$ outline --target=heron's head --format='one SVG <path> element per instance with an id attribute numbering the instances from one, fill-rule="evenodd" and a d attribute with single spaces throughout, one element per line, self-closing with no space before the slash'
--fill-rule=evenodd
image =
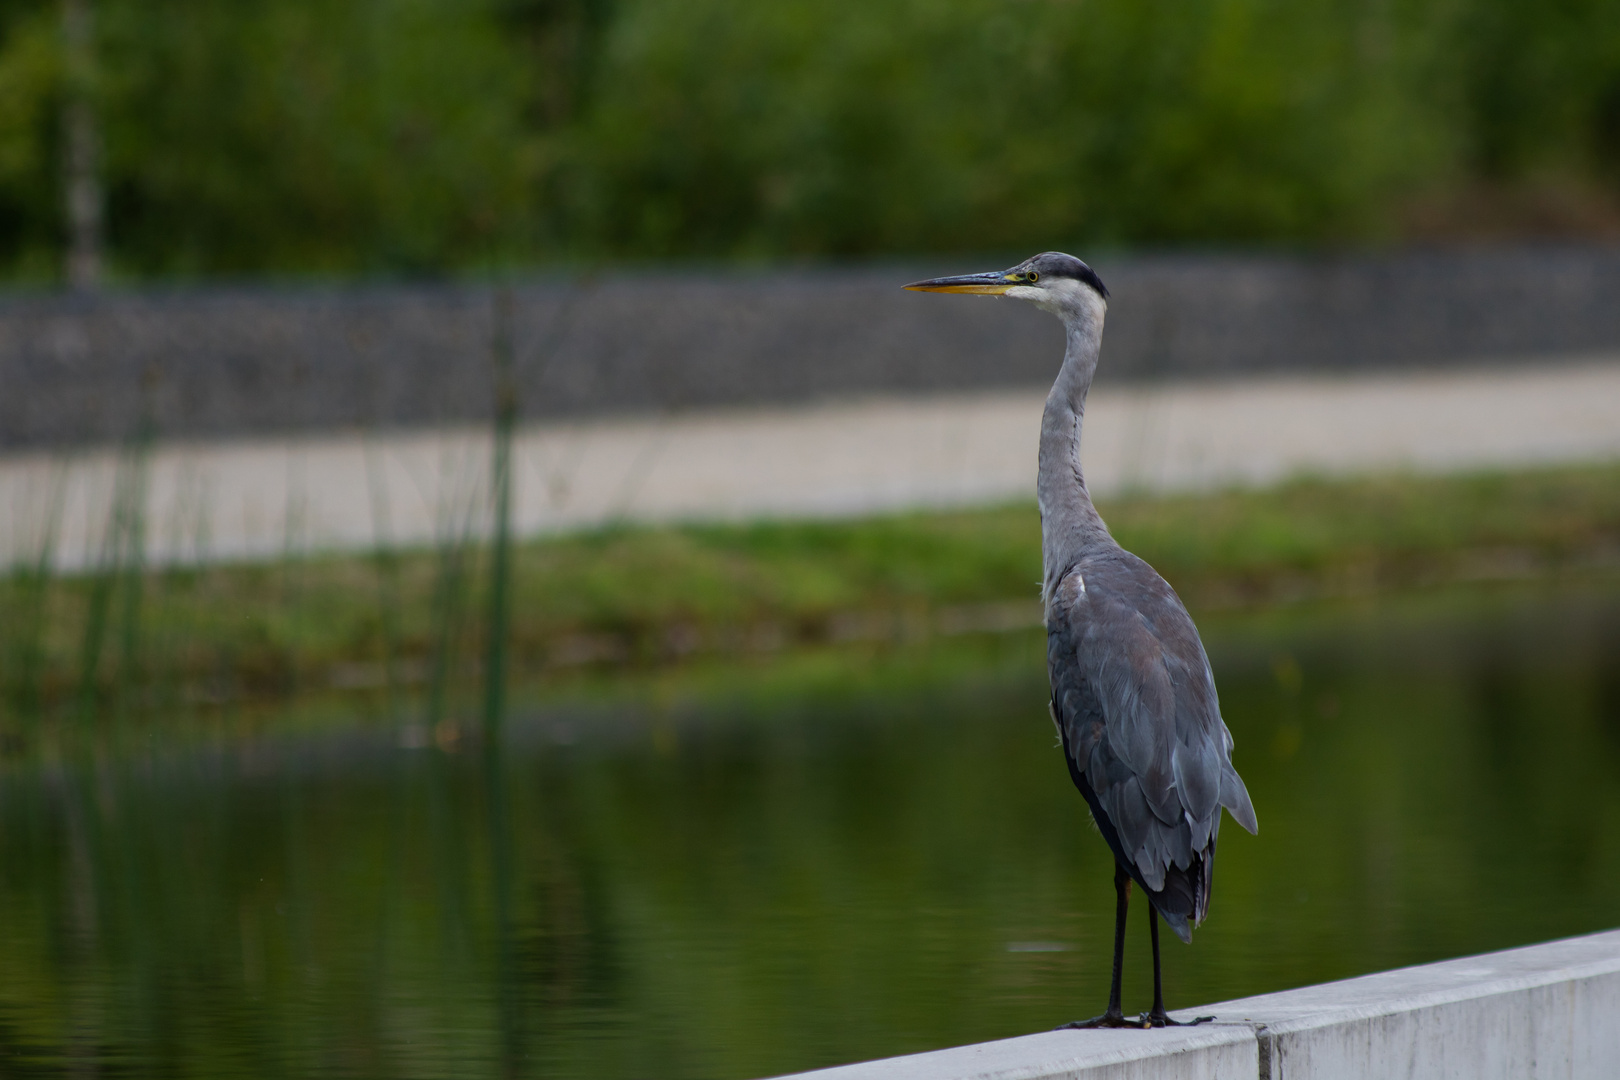
<path id="1" fill-rule="evenodd" d="M 1047 252 L 1032 257 L 1007 270 L 940 278 L 910 283 L 903 288 L 918 291 L 1002 295 L 1029 301 L 1069 322 L 1077 318 L 1094 320 L 1100 326 L 1109 291 L 1095 272 L 1080 259 L 1060 252 Z"/>

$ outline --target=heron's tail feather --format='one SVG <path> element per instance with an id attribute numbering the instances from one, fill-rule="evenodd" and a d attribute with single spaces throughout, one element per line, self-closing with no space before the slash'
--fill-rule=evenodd
<path id="1" fill-rule="evenodd" d="M 1194 857 L 1190 865 L 1184 869 L 1172 865 L 1167 868 L 1163 889 L 1149 894 L 1150 901 L 1168 925 L 1183 942 L 1191 942 L 1191 929 L 1203 921 L 1207 914 L 1211 892 L 1214 855 L 1214 841 L 1206 849 Z"/>
<path id="2" fill-rule="evenodd" d="M 1174 916 L 1167 914 L 1161 910 L 1160 914 L 1167 926 L 1183 943 L 1190 944 L 1192 939 L 1192 930 L 1187 917 L 1178 915 Z"/>

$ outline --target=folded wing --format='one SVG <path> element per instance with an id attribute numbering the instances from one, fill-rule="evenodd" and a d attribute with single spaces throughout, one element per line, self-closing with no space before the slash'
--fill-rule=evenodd
<path id="1" fill-rule="evenodd" d="M 1192 620 L 1171 588 L 1143 561 L 1117 548 L 1086 559 L 1062 579 L 1048 606 L 1048 639 L 1054 713 L 1077 785 L 1082 789 L 1117 858 L 1146 889 L 1169 924 L 1183 939 L 1207 913 L 1215 847 L 1223 805 L 1252 834 L 1258 827 L 1246 788 L 1231 763 L 1232 737 L 1221 719 L 1212 673 Z"/>

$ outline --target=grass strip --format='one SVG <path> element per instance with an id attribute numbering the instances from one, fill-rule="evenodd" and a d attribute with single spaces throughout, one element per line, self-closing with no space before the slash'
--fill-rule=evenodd
<path id="1" fill-rule="evenodd" d="M 509 570 L 510 660 L 514 677 L 527 684 L 578 670 L 666 665 L 701 656 L 776 653 L 797 647 L 1036 626 L 1040 523 L 1033 504 L 907 514 L 852 521 L 616 528 L 513 545 Z M 1518 578 L 1613 570 L 1620 562 L 1620 464 L 1430 478 L 1400 475 L 1350 480 L 1305 479 L 1267 490 L 1109 500 L 1100 507 L 1119 541 L 1154 564 L 1197 612 L 1317 597 L 1369 594 L 1477 578 Z M 202 710 L 228 702 L 279 701 L 303 690 L 372 691 L 382 701 L 393 681 L 442 694 L 445 678 L 472 688 L 488 650 L 477 634 L 444 634 L 445 577 L 438 552 L 423 550 L 376 555 L 308 556 L 281 564 L 202 567 L 182 573 L 148 572 L 140 618 L 147 624 L 141 678 Z M 76 653 L 107 584 L 95 575 L 53 580 L 43 595 L 36 575 L 21 573 L 0 584 L 0 634 L 26 635 L 0 651 L 17 669 L 7 672 L 8 703 L 61 703 L 75 695 Z M 452 588 L 475 589 L 489 551 L 470 546 Z M 143 691 L 120 680 L 99 686 L 102 700 Z M 379 604 L 380 583 L 392 602 Z"/>

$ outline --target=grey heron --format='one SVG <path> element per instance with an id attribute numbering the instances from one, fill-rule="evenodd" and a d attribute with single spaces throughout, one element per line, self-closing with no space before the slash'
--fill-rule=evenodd
<path id="1" fill-rule="evenodd" d="M 1046 400 L 1040 436 L 1037 490 L 1042 529 L 1043 585 L 1052 719 L 1057 727 L 1069 770 L 1115 860 L 1116 920 L 1109 1002 L 1103 1015 L 1064 1027 L 1154 1027 L 1179 1024 L 1164 1012 L 1157 922 L 1161 917 L 1184 943 L 1207 914 L 1222 806 L 1251 834 L 1258 827 L 1249 795 L 1231 760 L 1233 740 L 1220 715 L 1213 675 L 1195 625 L 1174 590 L 1145 562 L 1114 541 L 1089 496 L 1079 457 L 1085 402 L 1096 370 L 1109 294 L 1099 276 L 1079 258 L 1048 251 L 1007 270 L 919 281 L 904 287 L 916 291 L 1001 295 L 1029 301 L 1064 322 L 1067 344 L 1061 369 Z M 1152 1009 L 1139 1020 L 1126 1019 L 1121 1009 L 1121 976 L 1129 892 L 1134 880 L 1148 898 L 1154 984 Z"/>

